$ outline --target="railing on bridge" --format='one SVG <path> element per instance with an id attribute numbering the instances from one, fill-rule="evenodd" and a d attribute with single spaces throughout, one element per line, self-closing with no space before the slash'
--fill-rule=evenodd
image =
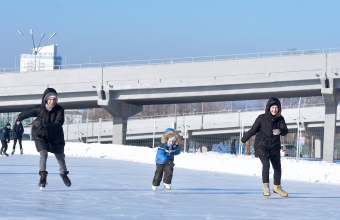
<path id="1" fill-rule="evenodd" d="M 340 48 L 325 48 L 323 49 L 295 50 L 282 51 L 272 52 L 251 53 L 241 54 L 217 55 L 213 56 L 186 57 L 178 58 L 171 58 L 157 59 L 143 60 L 121 61 L 111 62 L 89 63 L 76 64 L 58 65 L 54 65 L 53 68 L 54 70 L 77 69 L 85 68 L 121 66 L 130 66 L 153 65 L 171 64 L 180 63 L 191 63 L 202 62 L 221 61 L 230 60 L 249 59 L 253 59 L 273 57 L 294 56 L 301 55 L 305 55 L 322 54 L 340 52 Z M 20 67 L 14 68 L 0 68 L 0 73 L 16 72 L 20 72 Z M 44 68 L 48 68 L 48 66 L 44 66 Z M 44 71 L 43 69 L 39 71 Z M 39 59 L 39 57 L 36 58 Z"/>

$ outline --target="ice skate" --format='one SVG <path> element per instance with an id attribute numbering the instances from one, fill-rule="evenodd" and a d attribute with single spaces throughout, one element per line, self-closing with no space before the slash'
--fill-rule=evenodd
<path id="1" fill-rule="evenodd" d="M 4 156 L 8 157 L 8 154 L 4 151 L 1 152 L 2 156 Z"/>
<path id="2" fill-rule="evenodd" d="M 283 197 L 288 197 L 288 193 L 284 191 L 281 187 L 281 185 L 274 185 L 273 190 L 273 192 L 282 196 Z"/>
<path id="3" fill-rule="evenodd" d="M 69 172 L 70 171 L 66 171 L 61 173 L 60 174 L 60 175 L 64 183 L 67 187 L 70 187 L 71 186 L 71 182 L 67 175 Z"/>
<path id="4" fill-rule="evenodd" d="M 263 191 L 263 195 L 266 197 L 270 196 L 271 195 L 270 192 L 269 183 L 264 183 Z"/>
<path id="5" fill-rule="evenodd" d="M 156 186 L 152 185 L 152 190 L 155 192 L 156 191 L 158 186 Z"/>
<path id="6" fill-rule="evenodd" d="M 165 190 L 170 191 L 171 189 L 171 185 L 166 183 L 164 183 L 164 186 Z"/>
<path id="7" fill-rule="evenodd" d="M 46 171 L 39 171 L 40 179 L 38 186 L 40 187 L 40 191 L 41 190 L 47 185 L 47 178 L 48 172 Z"/>
<path id="8" fill-rule="evenodd" d="M 11 153 L 11 155 L 13 155 L 15 151 L 15 149 L 13 149 Z"/>
<path id="9" fill-rule="evenodd" d="M 23 153 L 23 149 L 20 149 L 21 156 Z"/>

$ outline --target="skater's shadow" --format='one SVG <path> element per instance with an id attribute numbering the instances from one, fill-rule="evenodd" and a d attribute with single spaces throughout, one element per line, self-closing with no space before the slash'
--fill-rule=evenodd
<path id="1" fill-rule="evenodd" d="M 31 165 L 25 164 L 19 164 L 21 165 L 17 164 L 16 165 L 10 164 L 0 164 L 0 168 L 2 166 L 11 167 L 21 166 L 19 167 L 23 166 L 28 167 L 28 166 L 32 166 L 36 167 L 38 165 L 34 165 L 30 164 Z"/>
<path id="2" fill-rule="evenodd" d="M 47 191 L 56 192 L 131 192 L 129 191 L 133 192 L 137 191 L 141 192 L 145 191 L 148 192 L 151 190 L 149 189 L 117 189 L 108 188 L 106 189 L 94 189 L 96 188 L 90 189 L 82 189 L 78 188 L 80 189 L 73 189 L 55 190 L 49 190 Z"/>
<path id="3" fill-rule="evenodd" d="M 231 189 L 225 188 L 227 189 L 213 188 L 182 188 L 178 189 L 173 189 L 172 191 L 176 192 L 180 191 L 181 194 L 235 194 L 239 195 L 246 194 L 259 194 L 259 191 L 254 189 Z"/>
<path id="4" fill-rule="evenodd" d="M 36 175 L 38 173 L 36 172 L 0 172 L 0 175 L 32 175 L 32 174 Z"/>
<path id="5" fill-rule="evenodd" d="M 290 196 L 290 195 L 289 193 L 289 198 L 292 199 L 340 199 L 340 196 L 328 196 L 330 197 L 324 196 Z M 308 194 L 310 193 L 306 193 L 304 194 Z"/>

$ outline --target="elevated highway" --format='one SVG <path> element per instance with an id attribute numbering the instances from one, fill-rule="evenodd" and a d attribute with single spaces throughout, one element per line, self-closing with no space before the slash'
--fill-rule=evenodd
<path id="1" fill-rule="evenodd" d="M 223 101 L 262 99 L 273 97 L 281 98 L 315 96 L 323 95 L 326 104 L 325 115 L 325 146 L 324 157 L 328 161 L 333 161 L 334 153 L 334 143 L 335 125 L 340 85 L 339 75 L 340 63 L 340 53 L 329 52 L 321 53 L 308 52 L 296 55 L 267 57 L 261 57 L 246 59 L 221 60 L 217 59 L 210 61 L 180 63 L 172 62 L 154 65 L 149 64 L 132 66 L 103 66 L 99 67 L 36 72 L 6 73 L 0 74 L 0 112 L 18 112 L 33 105 L 41 103 L 41 95 L 47 87 L 55 88 L 59 94 L 59 103 L 66 108 L 70 109 L 81 108 L 97 108 L 102 107 L 114 116 L 113 131 L 117 143 L 124 143 L 126 135 L 126 119 L 143 110 L 143 105 Z"/>

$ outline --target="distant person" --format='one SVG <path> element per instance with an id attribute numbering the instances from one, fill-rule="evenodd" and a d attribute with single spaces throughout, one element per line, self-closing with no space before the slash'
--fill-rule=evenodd
<path id="1" fill-rule="evenodd" d="M 164 187 L 167 191 L 171 189 L 171 185 L 173 174 L 173 169 L 175 165 L 174 162 L 174 156 L 180 154 L 180 149 L 179 145 L 180 135 L 172 128 L 167 128 L 161 139 L 161 143 L 159 144 L 156 156 L 156 169 L 154 177 L 152 183 L 152 191 L 156 191 L 158 186 L 159 186 L 162 179 L 164 172 L 164 179 L 163 177 Z"/>
<path id="2" fill-rule="evenodd" d="M 281 146 L 280 139 L 280 135 L 283 136 L 287 135 L 288 131 L 285 121 L 281 113 L 281 105 L 280 101 L 276 98 L 270 98 L 267 103 L 264 114 L 259 115 L 255 121 L 251 129 L 245 134 L 241 140 L 242 141 L 242 145 L 254 135 L 256 134 L 255 143 L 254 142 L 255 150 L 255 157 L 259 157 L 262 163 L 262 180 L 264 185 L 263 192 L 264 196 L 270 196 L 269 181 L 269 177 L 270 161 L 274 171 L 274 183 L 273 192 L 278 194 L 284 197 L 288 197 L 288 193 L 283 190 L 281 186 L 281 169 L 280 152 Z"/>
<path id="3" fill-rule="evenodd" d="M 231 142 L 230 152 L 231 154 L 235 154 L 236 156 L 236 149 L 235 145 L 236 143 L 236 139 L 233 139 L 232 144 Z"/>
<path id="4" fill-rule="evenodd" d="M 14 140 L 12 153 L 11 154 L 13 155 L 15 151 L 17 140 L 18 142 L 20 147 L 20 151 L 21 155 L 23 154 L 22 141 L 22 136 L 24 132 L 24 129 L 22 123 L 20 121 L 16 121 L 16 122 L 13 127 L 13 138 Z"/>
<path id="5" fill-rule="evenodd" d="M 35 142 L 36 148 L 40 155 L 39 170 L 40 179 L 39 184 L 40 187 L 43 188 L 47 185 L 46 181 L 48 173 L 46 170 L 46 164 L 48 156 L 48 152 L 53 153 L 58 161 L 59 167 L 60 175 L 64 183 L 67 187 L 71 186 L 71 182 L 67 175 L 69 172 L 66 167 L 64 150 L 65 143 L 63 129 L 62 127 L 65 119 L 64 114 L 64 108 L 57 104 L 58 99 L 58 95 L 56 91 L 52 88 L 47 88 L 44 92 L 42 96 L 42 101 L 40 105 L 37 105 L 27 109 L 20 113 L 17 120 L 21 121 L 30 117 L 38 117 L 33 121 L 32 132 L 32 136 Z"/>
<path id="6" fill-rule="evenodd" d="M 8 154 L 6 152 L 8 147 L 7 143 L 10 143 L 10 132 L 11 124 L 9 123 L 7 123 L 5 127 L 4 126 L 0 135 L 1 143 L 2 143 L 2 147 L 0 152 L 2 156 L 8 156 Z"/>

